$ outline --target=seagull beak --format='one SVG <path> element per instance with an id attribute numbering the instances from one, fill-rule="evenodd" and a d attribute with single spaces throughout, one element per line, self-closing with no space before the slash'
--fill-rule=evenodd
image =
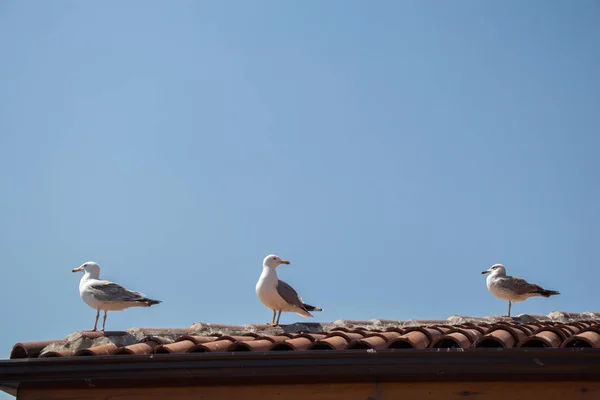
<path id="1" fill-rule="evenodd" d="M 290 263 L 290 261 L 286 260 L 281 260 L 281 262 L 279 263 L 289 265 Z"/>
<path id="2" fill-rule="evenodd" d="M 78 267 L 72 270 L 73 273 L 78 272 L 82 270 L 82 269 L 81 265 L 80 267 Z"/>
<path id="3" fill-rule="evenodd" d="M 482 274 L 487 274 L 491 273 L 491 270 L 486 270 L 481 273 Z"/>

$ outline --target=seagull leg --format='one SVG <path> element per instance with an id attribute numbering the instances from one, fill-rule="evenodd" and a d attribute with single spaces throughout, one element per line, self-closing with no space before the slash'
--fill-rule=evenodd
<path id="1" fill-rule="evenodd" d="M 105 325 L 107 317 L 107 312 L 105 309 L 104 314 L 103 323 L 101 331 L 104 331 L 105 329 Z"/>
<path id="2" fill-rule="evenodd" d="M 278 311 L 274 310 L 273 311 L 273 315 L 271 323 L 268 325 L 275 326 L 275 324 L 276 312 Z"/>
<path id="3" fill-rule="evenodd" d="M 97 329 L 97 325 L 100 313 L 100 312 L 99 308 L 97 311 L 97 315 L 96 315 L 94 327 L 93 327 L 92 331 L 96 331 Z"/>
<path id="4" fill-rule="evenodd" d="M 278 326 L 279 324 L 280 317 L 282 312 L 280 309 L 279 312 L 276 323 L 275 325 Z"/>
<path id="5" fill-rule="evenodd" d="M 510 317 L 511 306 L 512 304 L 510 300 L 509 300 L 508 315 L 506 316 Z"/>

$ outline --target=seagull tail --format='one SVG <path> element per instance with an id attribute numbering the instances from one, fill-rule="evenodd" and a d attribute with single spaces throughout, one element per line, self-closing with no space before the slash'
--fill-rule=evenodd
<path id="1" fill-rule="evenodd" d="M 139 301 L 145 305 L 145 306 L 150 307 L 150 306 L 162 303 L 162 301 L 146 298 L 143 299 Z"/>
<path id="2" fill-rule="evenodd" d="M 546 298 L 547 298 L 554 295 L 559 295 L 560 293 L 561 292 L 550 290 L 543 290 L 539 292 L 540 295 Z"/>
<path id="3" fill-rule="evenodd" d="M 318 307 L 313 306 L 308 304 L 303 303 L 305 309 L 309 311 L 314 311 L 318 312 L 319 311 L 323 311 L 323 309 Z"/>

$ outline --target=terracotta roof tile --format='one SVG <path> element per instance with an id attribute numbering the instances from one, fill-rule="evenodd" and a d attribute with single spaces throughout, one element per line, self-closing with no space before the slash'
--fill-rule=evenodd
<path id="1" fill-rule="evenodd" d="M 152 350 L 157 354 L 183 353 L 187 352 L 198 344 L 191 340 L 181 340 L 174 343 L 163 345 L 158 346 Z"/>
<path id="2" fill-rule="evenodd" d="M 454 329 L 450 326 L 441 328 L 436 326 L 430 327 L 414 327 L 408 328 L 403 331 L 404 335 L 414 331 L 418 331 L 424 334 L 428 339 L 430 343 L 435 340 L 444 334 L 445 334 Z"/>
<path id="3" fill-rule="evenodd" d="M 60 344 L 65 343 L 65 339 L 59 340 L 51 340 L 32 342 L 28 342 L 18 343 L 14 345 L 11 354 L 11 359 L 26 358 L 34 358 L 38 357 L 44 348 L 52 344 Z"/>
<path id="4" fill-rule="evenodd" d="M 595 325 L 591 325 L 583 329 L 585 330 L 582 331 L 592 331 L 596 332 L 600 334 L 600 324 L 593 324 Z"/>
<path id="5" fill-rule="evenodd" d="M 169 338 L 157 336 L 148 336 L 141 339 L 139 343 L 145 343 L 153 347 L 156 346 L 169 344 L 174 342 L 175 341 Z"/>
<path id="6" fill-rule="evenodd" d="M 600 348 L 600 313 L 578 313 L 554 312 L 546 316 L 521 315 L 516 317 L 491 317 L 479 318 L 460 316 L 453 316 L 446 320 L 417 320 L 399 321 L 376 319 L 368 321 L 356 320 L 339 320 L 332 323 L 299 323 L 277 327 L 261 324 L 235 325 L 223 325 L 198 322 L 185 329 L 147 328 L 137 328 L 126 331 L 96 332 L 85 331 L 73 333 L 64 339 L 33 342 L 19 342 L 13 347 L 10 358 L 109 356 L 209 352 L 245 352 L 343 350 L 396 351 L 401 349 L 450 348 L 497 348 L 510 349 L 520 347 L 554 348 L 563 347 L 585 347 Z"/>
<path id="7" fill-rule="evenodd" d="M 561 346 L 562 341 L 561 336 L 553 330 L 542 328 L 538 332 L 530 336 L 520 343 L 519 347 L 552 347 L 556 348 Z"/>
<path id="8" fill-rule="evenodd" d="M 380 336 L 368 336 L 370 337 L 363 338 L 355 342 L 350 344 L 349 349 L 371 349 L 378 350 L 387 348 L 388 342 L 384 337 Z"/>
<path id="9" fill-rule="evenodd" d="M 318 340 L 314 342 L 309 346 L 309 350 L 343 350 L 347 348 L 350 342 L 345 338 L 339 335 L 335 336 L 328 337 L 324 339 Z"/>
<path id="10" fill-rule="evenodd" d="M 513 331 L 509 328 L 505 329 L 497 328 L 478 339 L 473 345 L 473 347 L 478 348 L 513 348 L 518 341 L 515 337 Z"/>
<path id="11" fill-rule="evenodd" d="M 441 333 L 442 334 L 448 333 L 449 331 L 453 329 L 453 326 L 443 325 L 433 325 L 428 327 L 428 328 L 435 330 Z M 407 331 L 406 329 L 405 332 Z"/>
<path id="12" fill-rule="evenodd" d="M 138 343 L 136 344 L 122 347 L 114 354 L 121 355 L 141 355 L 148 354 L 152 353 L 154 346 L 147 343 Z M 154 341 L 150 343 L 155 343 Z"/>
<path id="13" fill-rule="evenodd" d="M 66 357 L 73 356 L 74 354 L 75 353 L 71 350 L 57 350 L 55 351 L 47 351 L 40 355 L 40 358 L 61 357 Z"/>
<path id="14" fill-rule="evenodd" d="M 275 344 L 271 347 L 271 351 L 278 351 L 291 350 L 300 351 L 307 350 L 312 344 L 314 340 L 312 340 L 304 336 L 299 336 L 293 339 L 289 339 L 283 342 Z"/>
<path id="15" fill-rule="evenodd" d="M 440 331 L 432 328 L 416 327 L 410 329 L 399 337 L 390 341 L 388 348 L 392 349 L 411 348 L 421 349 L 429 347 L 430 343 L 442 335 Z"/>
<path id="16" fill-rule="evenodd" d="M 383 339 L 384 341 L 388 342 L 392 340 L 396 339 L 401 336 L 401 333 L 395 332 L 371 332 L 371 333 L 365 336 L 365 338 L 375 337 L 379 337 Z"/>
<path id="17" fill-rule="evenodd" d="M 211 342 L 217 340 L 218 336 L 205 336 L 187 335 L 183 335 L 176 340 L 177 342 L 184 341 L 190 341 L 196 344 Z"/>
<path id="18" fill-rule="evenodd" d="M 282 342 L 288 340 L 293 337 L 295 337 L 292 335 L 266 335 L 261 337 L 261 338 L 264 339 L 271 341 L 273 343 L 277 343 Z"/>
<path id="19" fill-rule="evenodd" d="M 326 338 L 327 334 L 325 333 L 310 333 L 302 332 L 295 336 L 296 337 L 301 337 L 309 339 L 312 342 Z"/>
<path id="20" fill-rule="evenodd" d="M 228 351 L 229 346 L 235 342 L 231 340 L 222 339 L 224 340 L 218 340 L 211 342 L 199 344 L 189 349 L 187 352 L 191 353 L 198 352 L 223 352 Z"/>
<path id="21" fill-rule="evenodd" d="M 454 331 L 454 332 L 440 336 L 440 337 L 432 342 L 431 345 L 432 348 L 461 348 L 465 349 L 471 347 L 471 342 L 466 334 L 458 331 Z"/>
<path id="22" fill-rule="evenodd" d="M 103 356 L 116 354 L 120 348 L 116 344 L 112 343 L 108 343 L 103 345 L 90 347 L 90 348 L 79 350 L 74 356 L 96 356 L 101 355 Z"/>
<path id="23" fill-rule="evenodd" d="M 355 342 L 363 338 L 365 335 L 364 333 L 350 332 L 333 331 L 326 336 L 329 338 L 337 336 L 344 338 L 347 342 L 352 343 L 350 342 Z"/>
<path id="24" fill-rule="evenodd" d="M 251 341 L 256 340 L 256 337 L 252 335 L 253 336 L 248 335 L 238 336 L 233 336 L 225 335 L 223 336 L 217 337 L 216 341 L 221 340 L 226 340 L 234 342 L 243 341 Z"/>
<path id="25" fill-rule="evenodd" d="M 229 346 L 228 351 L 236 352 L 237 351 L 256 351 L 261 352 L 268 351 L 273 346 L 273 342 L 269 340 L 265 339 L 261 339 L 253 341 L 239 341 L 234 343 Z"/>
<path id="26" fill-rule="evenodd" d="M 560 347 L 585 347 L 600 348 L 600 334 L 595 331 L 585 331 L 573 336 L 562 343 Z"/>

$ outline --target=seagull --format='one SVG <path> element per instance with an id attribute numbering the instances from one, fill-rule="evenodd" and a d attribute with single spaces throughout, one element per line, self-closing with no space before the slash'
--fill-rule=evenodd
<path id="1" fill-rule="evenodd" d="M 259 299 L 265 306 L 273 311 L 273 318 L 270 326 L 278 326 L 280 318 L 282 312 L 295 312 L 300 315 L 309 318 L 313 316 L 309 311 L 323 311 L 323 309 L 304 303 L 295 290 L 287 283 L 278 279 L 276 268 L 282 264 L 290 265 L 290 262 L 282 259 L 276 255 L 271 254 L 266 257 L 263 262 L 263 271 L 256 285 L 256 292 Z M 275 322 L 277 312 L 279 313 Z"/>
<path id="2" fill-rule="evenodd" d="M 509 304 L 507 317 L 510 317 L 510 314 L 512 302 L 518 302 L 523 301 L 531 297 L 540 296 L 547 298 L 553 295 L 560 295 L 559 291 L 547 290 L 538 285 L 529 283 L 523 279 L 506 275 L 506 268 L 501 264 L 495 264 L 487 270 L 483 271 L 482 274 L 489 274 L 486 280 L 488 290 L 496 297 L 503 300 L 508 300 Z"/>
<path id="3" fill-rule="evenodd" d="M 104 317 L 101 331 L 105 331 L 105 325 L 108 311 L 120 311 L 130 307 L 136 307 L 136 306 L 149 307 L 162 302 L 145 297 L 142 293 L 129 290 L 118 284 L 104 280 L 99 280 L 100 269 L 98 264 L 94 262 L 87 262 L 76 268 L 71 271 L 78 272 L 83 271 L 84 275 L 81 279 L 79 287 L 80 296 L 87 305 L 97 310 L 93 331 L 97 331 L 97 325 L 100 313 L 100 310 L 104 310 Z"/>

